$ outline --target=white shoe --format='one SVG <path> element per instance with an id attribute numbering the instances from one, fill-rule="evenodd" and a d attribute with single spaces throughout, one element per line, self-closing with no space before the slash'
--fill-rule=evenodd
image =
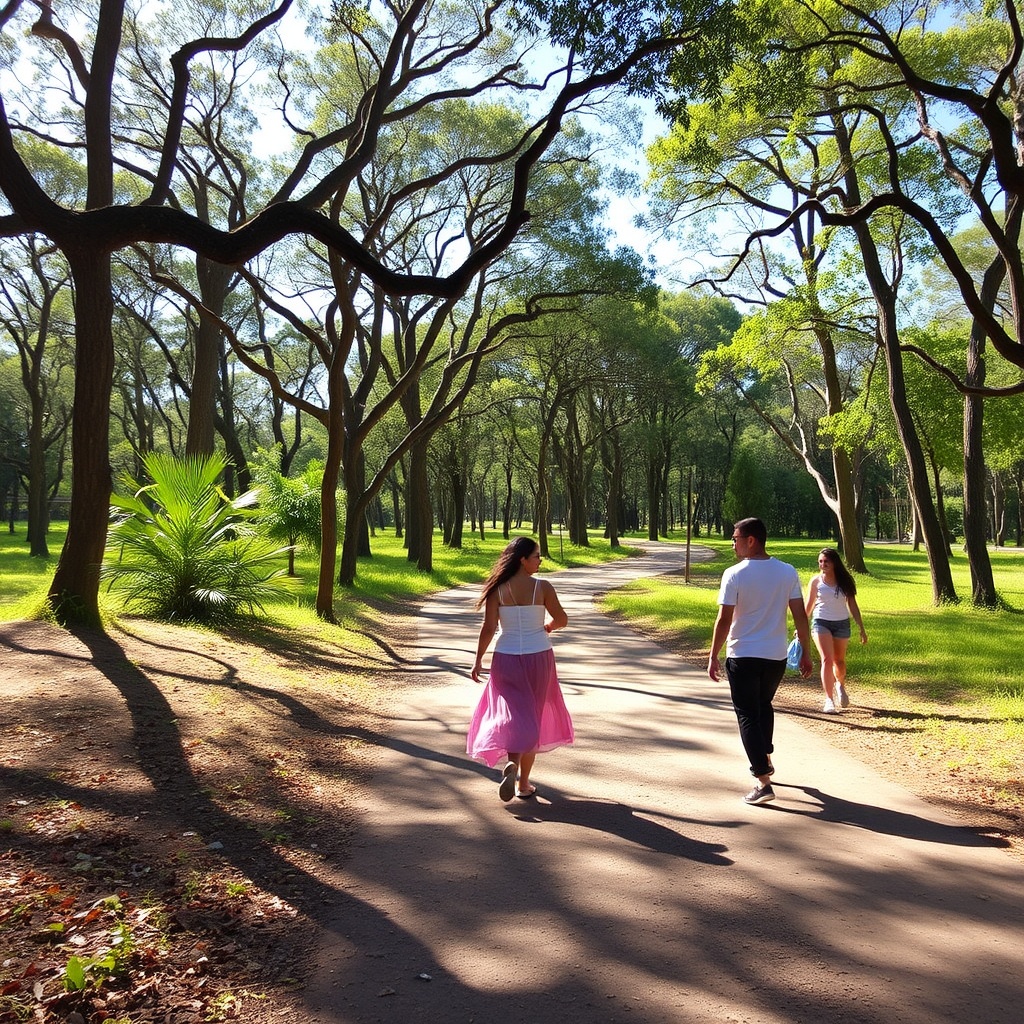
<path id="1" fill-rule="evenodd" d="M 835 714 L 839 712 L 835 705 L 834 701 L 830 698 L 824 699 L 823 712 L 827 714 Z"/>
<path id="2" fill-rule="evenodd" d="M 839 682 L 838 687 L 838 697 L 839 703 L 842 708 L 848 708 L 850 704 L 849 696 L 843 684 Z"/>

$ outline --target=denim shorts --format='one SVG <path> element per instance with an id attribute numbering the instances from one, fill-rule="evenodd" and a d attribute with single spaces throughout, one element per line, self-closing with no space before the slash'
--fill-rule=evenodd
<path id="1" fill-rule="evenodd" d="M 816 618 L 813 621 L 811 628 L 812 633 L 830 633 L 834 639 L 849 639 L 851 636 L 851 622 L 850 618 L 838 620 L 827 620 Z"/>

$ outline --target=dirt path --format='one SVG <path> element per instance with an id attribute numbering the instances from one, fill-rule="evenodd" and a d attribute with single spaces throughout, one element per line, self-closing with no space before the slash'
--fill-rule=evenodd
<path id="1" fill-rule="evenodd" d="M 571 619 L 556 648 L 564 690 L 578 730 L 577 746 L 542 756 L 534 772 L 541 799 L 502 805 L 496 797 L 497 774 L 465 758 L 465 724 L 479 688 L 467 676 L 478 622 L 467 590 L 443 593 L 425 607 L 409 686 L 394 690 L 389 736 L 375 769 L 353 855 L 332 880 L 340 893 L 299 1008 L 306 1020 L 350 1024 L 378 1021 L 665 1022 L 783 1022 L 828 1021 L 916 1024 L 976 1020 L 990 1024 L 1019 1020 L 1020 949 L 1024 948 L 1024 892 L 1020 864 L 1005 851 L 785 717 L 777 723 L 776 804 L 747 808 L 739 799 L 749 782 L 726 693 L 666 651 L 596 612 L 591 597 L 631 578 L 679 569 L 680 549 L 654 544 L 647 558 L 561 573 L 554 580 Z"/>

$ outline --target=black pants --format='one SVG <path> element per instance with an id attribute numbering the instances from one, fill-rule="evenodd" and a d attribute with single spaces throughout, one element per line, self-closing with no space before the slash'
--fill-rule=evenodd
<path id="1" fill-rule="evenodd" d="M 785 671 L 787 661 L 748 657 L 727 658 L 725 663 L 733 706 L 737 717 L 742 745 L 750 761 L 751 775 L 760 776 L 768 773 L 768 755 L 773 752 L 774 711 L 772 702 Z"/>

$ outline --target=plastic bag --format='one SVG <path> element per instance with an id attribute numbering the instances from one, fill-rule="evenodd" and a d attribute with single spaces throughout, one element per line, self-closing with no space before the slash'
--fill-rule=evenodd
<path id="1" fill-rule="evenodd" d="M 795 670 L 799 669 L 803 651 L 802 646 L 797 636 L 795 636 L 788 646 L 787 655 L 787 664 L 788 668 Z"/>

